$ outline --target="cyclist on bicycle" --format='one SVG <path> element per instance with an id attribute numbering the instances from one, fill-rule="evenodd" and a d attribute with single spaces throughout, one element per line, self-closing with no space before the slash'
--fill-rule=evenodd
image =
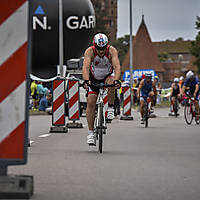
<path id="1" fill-rule="evenodd" d="M 88 124 L 88 130 L 89 128 L 87 139 L 87 143 L 90 145 L 96 145 L 96 139 L 94 135 L 94 127 L 95 113 L 96 103 L 98 95 L 99 90 L 95 87 L 89 84 L 97 84 L 101 83 L 112 84 L 114 83 L 116 86 L 116 88 L 120 88 L 120 82 L 119 80 L 121 75 L 120 64 L 118 57 L 118 52 L 114 47 L 109 45 L 108 37 L 105 34 L 99 33 L 94 36 L 93 42 L 93 46 L 92 46 L 85 50 L 84 57 L 83 70 L 84 88 L 87 89 L 88 93 L 87 103 L 86 116 Z M 108 103 L 107 118 L 111 120 L 114 118 L 114 106 L 115 88 L 108 88 Z M 114 77 L 112 74 L 114 69 Z"/>
<path id="2" fill-rule="evenodd" d="M 199 99 L 198 98 L 199 92 L 198 77 L 197 79 L 192 71 L 188 71 L 186 75 L 186 79 L 183 85 L 182 92 L 181 90 L 181 95 L 183 95 L 184 94 L 186 89 L 188 89 L 188 93 L 189 95 L 194 97 L 195 101 L 195 109 L 198 116 L 200 112 L 198 111 L 200 110 L 199 107 L 199 102 L 198 104 Z"/>
<path id="3" fill-rule="evenodd" d="M 140 99 L 140 106 L 141 120 L 141 124 L 144 124 L 144 118 L 143 120 L 144 114 L 144 104 L 145 98 L 150 97 L 152 102 L 153 102 L 153 98 L 154 94 L 153 90 L 156 90 L 155 84 L 152 80 L 152 75 L 149 73 L 148 72 L 145 76 L 145 79 L 141 80 L 140 84 L 137 91 L 138 99 Z"/>
<path id="4" fill-rule="evenodd" d="M 174 81 L 171 86 L 171 91 L 170 95 L 171 101 L 171 105 L 174 105 L 175 101 L 175 100 L 177 97 L 179 101 L 180 99 L 181 89 L 179 85 L 179 79 L 178 78 L 174 78 Z M 173 111 L 174 110 L 170 111 L 173 112 Z"/>

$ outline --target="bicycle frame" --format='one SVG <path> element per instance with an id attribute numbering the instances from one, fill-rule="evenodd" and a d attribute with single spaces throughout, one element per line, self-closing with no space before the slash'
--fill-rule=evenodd
<path id="1" fill-rule="evenodd" d="M 104 105 L 103 97 L 105 90 L 102 88 L 100 88 L 98 97 L 97 102 L 98 107 L 97 111 L 96 126 L 98 128 L 99 128 L 100 114 L 101 116 L 100 110 L 100 106 L 101 104 Z M 103 125 L 106 129 L 106 123 L 105 112 L 105 108 L 103 105 Z"/>

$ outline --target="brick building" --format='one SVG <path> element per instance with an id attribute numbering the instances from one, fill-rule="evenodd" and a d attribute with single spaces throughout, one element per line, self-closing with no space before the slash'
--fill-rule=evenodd
<path id="1" fill-rule="evenodd" d="M 165 70 L 163 67 L 162 63 L 160 62 L 158 58 L 156 49 L 152 42 L 149 34 L 144 20 L 144 16 L 143 15 L 142 21 L 136 34 L 133 41 L 133 69 L 154 69 L 159 76 L 162 82 L 163 80 L 163 78 Z M 125 70 L 129 69 L 129 61 L 130 57 L 129 56 L 129 51 L 126 55 L 122 65 L 122 72 L 127 71 Z"/>
<path id="2" fill-rule="evenodd" d="M 109 38 L 111 42 L 115 41 L 117 37 L 117 5 L 117 0 L 100 0 L 102 1 L 96 0 L 91 0 L 93 4 L 95 10 L 95 8 L 96 2 L 100 3 L 101 9 L 102 12 L 106 14 L 104 14 L 104 20 L 106 21 L 105 28 L 106 26 L 106 31 L 108 34 Z M 97 11 L 96 14 L 97 15 L 98 15 Z"/>
<path id="3" fill-rule="evenodd" d="M 159 76 L 162 82 L 167 83 L 173 81 L 175 76 L 179 77 L 183 75 L 184 76 L 187 71 L 191 69 L 194 71 L 197 71 L 197 67 L 192 64 L 195 60 L 195 57 L 191 56 L 190 49 L 191 41 L 186 41 L 180 40 L 174 41 L 152 42 L 146 25 L 144 19 L 143 15 L 142 21 L 137 32 L 135 37 L 133 41 L 133 69 L 154 69 Z M 122 72 L 126 71 L 129 67 L 129 52 L 128 52 L 122 64 Z M 160 62 L 159 57 L 158 59 L 158 54 L 162 53 L 166 53 L 168 57 L 165 61 Z"/>

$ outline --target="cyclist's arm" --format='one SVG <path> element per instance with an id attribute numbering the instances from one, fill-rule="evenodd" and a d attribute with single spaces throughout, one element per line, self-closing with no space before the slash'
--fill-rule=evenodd
<path id="1" fill-rule="evenodd" d="M 90 47 L 85 51 L 84 58 L 83 67 L 82 72 L 84 81 L 85 80 L 89 80 L 89 71 L 92 59 L 92 57 L 93 53 L 91 48 Z"/>
<path id="2" fill-rule="evenodd" d="M 143 87 L 144 83 L 144 80 L 141 80 L 141 81 L 138 88 L 137 92 L 138 98 L 140 96 L 140 92 L 142 87 Z"/>
<path id="3" fill-rule="evenodd" d="M 183 95 L 185 91 L 186 87 L 185 85 L 184 85 L 181 92 L 181 95 Z"/>
<path id="4" fill-rule="evenodd" d="M 157 93 L 156 82 L 153 82 L 152 84 L 152 88 L 155 96 Z"/>
<path id="5" fill-rule="evenodd" d="M 194 95 L 195 94 L 196 96 L 199 90 L 199 85 L 197 84 L 196 83 Z"/>
<path id="6" fill-rule="evenodd" d="M 170 96 L 172 96 L 173 92 L 173 83 L 171 86 L 171 91 Z"/>
<path id="7" fill-rule="evenodd" d="M 113 47 L 111 45 L 110 50 L 110 51 L 112 58 L 112 64 L 115 72 L 114 76 L 114 80 L 120 80 L 121 74 L 120 62 L 119 61 L 118 54 L 117 50 Z"/>

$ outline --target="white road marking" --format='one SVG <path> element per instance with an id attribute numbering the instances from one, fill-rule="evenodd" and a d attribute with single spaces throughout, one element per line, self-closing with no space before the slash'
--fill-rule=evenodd
<path id="1" fill-rule="evenodd" d="M 42 138 L 50 136 L 52 134 L 44 134 L 42 135 L 38 136 L 41 138 Z"/>

